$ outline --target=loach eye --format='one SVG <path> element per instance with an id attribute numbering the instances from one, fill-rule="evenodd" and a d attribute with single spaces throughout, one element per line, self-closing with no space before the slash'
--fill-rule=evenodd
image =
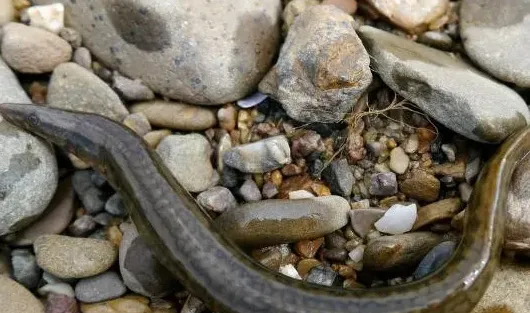
<path id="1" fill-rule="evenodd" d="M 40 124 L 40 120 L 36 114 L 32 113 L 27 118 L 27 119 L 29 126 L 34 127 L 38 126 Z"/>

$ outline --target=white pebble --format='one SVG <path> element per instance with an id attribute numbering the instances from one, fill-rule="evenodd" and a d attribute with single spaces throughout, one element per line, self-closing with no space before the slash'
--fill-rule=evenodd
<path id="1" fill-rule="evenodd" d="M 374 225 L 378 231 L 385 233 L 396 235 L 397 234 L 402 234 L 411 230 L 414 223 L 415 223 L 417 216 L 417 208 L 415 203 L 409 205 L 395 204 L 386 211 L 385 213 Z"/>
<path id="2" fill-rule="evenodd" d="M 390 155 L 390 159 L 389 166 L 392 171 L 398 174 L 404 174 L 407 169 L 409 165 L 409 157 L 401 147 L 396 147 L 391 151 Z"/>
<path id="3" fill-rule="evenodd" d="M 419 139 L 417 134 L 412 134 L 408 139 L 406 142 L 404 149 L 406 153 L 413 153 L 417 151 L 419 144 Z"/>
<path id="4" fill-rule="evenodd" d="M 289 192 L 288 197 L 289 195 L 289 199 L 303 199 L 316 197 L 313 194 L 305 190 L 295 190 L 297 191 L 293 191 Z"/>
<path id="5" fill-rule="evenodd" d="M 56 283 L 54 284 L 48 284 L 38 289 L 38 293 L 43 296 L 48 294 L 49 293 L 53 293 L 65 295 L 72 298 L 76 295 L 75 294 L 74 290 L 69 284 L 65 283 Z"/>
<path id="6" fill-rule="evenodd" d="M 363 260 L 364 253 L 365 247 L 364 245 L 359 245 L 351 251 L 350 251 L 348 255 L 349 255 L 350 259 L 357 263 Z"/>
<path id="7" fill-rule="evenodd" d="M 29 18 L 30 22 L 30 26 L 42 28 L 57 34 L 64 26 L 64 5 L 61 3 L 54 3 L 56 4 L 34 6 L 27 9 L 27 14 Z"/>
<path id="8" fill-rule="evenodd" d="M 257 92 L 243 99 L 241 99 L 237 101 L 237 105 L 242 108 L 250 108 L 255 106 L 259 104 L 265 100 L 268 96 L 259 92 Z"/>
<path id="9" fill-rule="evenodd" d="M 302 279 L 299 274 L 295 268 L 292 264 L 286 264 L 288 265 L 281 266 L 279 270 L 280 273 L 289 277 L 301 280 Z"/>

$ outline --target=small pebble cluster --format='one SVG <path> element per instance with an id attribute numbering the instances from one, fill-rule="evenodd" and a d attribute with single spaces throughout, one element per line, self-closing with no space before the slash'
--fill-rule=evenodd
<path id="1" fill-rule="evenodd" d="M 310 283 L 349 289 L 393 286 L 419 280 L 440 268 L 452 255 L 460 239 L 466 207 L 480 171 L 497 144 L 530 121 L 530 112 L 524 99 L 530 80 L 526 56 L 530 43 L 525 36 L 530 6 L 522 0 L 503 6 L 503 23 L 496 20 L 498 6 L 483 0 L 448 1 L 350 0 L 197 1 L 127 0 L 109 10 L 105 1 L 0 0 L 0 102 L 30 103 L 103 115 L 125 125 L 146 141 L 180 183 L 208 213 L 219 231 L 247 250 L 250 257 L 271 270 Z M 59 151 L 45 142 L 5 122 L 0 115 L 0 303 L 4 313 L 192 313 L 209 312 L 200 299 L 186 291 L 158 261 L 128 216 L 128 208 L 104 176 L 76 156 Z M 527 165 L 522 165 L 514 177 L 509 199 L 506 248 L 524 253 L 530 251 L 530 219 L 525 212 L 529 194 Z M 478 307 L 510 304 L 516 313 L 528 305 L 506 295 L 517 289 L 521 270 L 511 262 Z M 489 77 L 455 55 L 469 57 Z M 512 286 L 502 287 L 506 281 L 516 281 Z"/>

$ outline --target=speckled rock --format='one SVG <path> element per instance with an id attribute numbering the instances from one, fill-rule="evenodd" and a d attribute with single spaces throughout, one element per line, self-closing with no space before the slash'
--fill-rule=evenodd
<path id="1" fill-rule="evenodd" d="M 69 61 L 72 55 L 72 48 L 65 40 L 50 32 L 39 28 L 27 26 L 19 23 L 9 23 L 2 28 L 3 32 L 1 47 L 2 57 L 10 67 L 21 73 L 41 74 L 53 71 L 58 65 Z"/>
<path id="2" fill-rule="evenodd" d="M 72 61 L 86 69 L 91 71 L 92 69 L 92 57 L 89 50 L 87 48 L 83 47 L 78 47 L 74 52 L 72 59 Z"/>
<path id="3" fill-rule="evenodd" d="M 261 200 L 262 197 L 259 188 L 254 180 L 250 179 L 246 180 L 245 180 L 239 189 L 239 193 L 243 198 L 246 202 L 257 201 Z"/>
<path id="4" fill-rule="evenodd" d="M 185 135 L 173 135 L 165 137 L 160 143 L 156 150 L 172 173 L 185 189 L 192 192 L 201 192 L 214 185 L 218 176 L 214 170 L 211 163 L 210 158 L 212 151 L 210 144 L 204 136 L 196 133 Z"/>
<path id="5" fill-rule="evenodd" d="M 92 277 L 82 279 L 75 285 L 75 294 L 77 299 L 83 302 L 88 303 L 98 302 L 113 299 L 119 297 L 125 293 L 127 289 L 118 275 L 112 271 L 108 271 Z"/>
<path id="6" fill-rule="evenodd" d="M 353 28 L 353 18 L 333 5 L 318 5 L 309 8 L 299 15 L 290 29 L 276 64 L 259 85 L 259 90 L 264 93 L 279 101 L 289 116 L 296 120 L 307 122 L 336 122 L 342 119 L 349 112 L 372 80 L 369 56 Z"/>
<path id="7" fill-rule="evenodd" d="M 133 80 L 118 74 L 119 73 L 115 73 L 113 77 L 113 86 L 116 91 L 125 99 L 131 101 L 136 101 L 149 100 L 154 99 L 155 96 L 153 92 L 138 79 Z"/>
<path id="8" fill-rule="evenodd" d="M 418 200 L 431 202 L 437 200 L 440 192 L 440 181 L 430 174 L 422 170 L 415 170 L 410 173 L 410 175 L 401 182 L 399 186 L 401 191 L 402 192 L 409 197 Z"/>
<path id="9" fill-rule="evenodd" d="M 427 232 L 415 232 L 400 235 L 384 236 L 369 241 L 364 252 L 363 263 L 366 268 L 379 271 L 386 271 L 406 268 L 417 265 L 422 258 L 435 246 L 441 241 L 441 237 L 433 233 Z"/>
<path id="10" fill-rule="evenodd" d="M 0 236 L 14 232 L 24 228 L 36 220 L 49 204 L 57 187 L 58 175 L 57 162 L 52 148 L 49 144 L 10 125 L 0 116 L 0 171 Z M 30 102 L 18 84 L 14 76 L 0 59 L 0 102 Z"/>
<path id="11" fill-rule="evenodd" d="M 148 246 L 140 237 L 134 225 L 130 224 L 122 224 L 121 228 L 124 233 L 124 236 L 120 244 L 119 262 L 120 272 L 123 278 L 125 285 L 134 292 L 150 297 L 160 298 L 168 294 L 176 287 L 176 283 L 173 278 L 170 272 L 161 265 L 155 257 Z"/>
<path id="12" fill-rule="evenodd" d="M 282 14 L 283 23 L 282 28 L 284 35 L 286 35 L 289 29 L 294 22 L 294 21 L 299 15 L 310 7 L 321 4 L 319 0 L 293 0 L 288 2 L 283 11 Z"/>
<path id="13" fill-rule="evenodd" d="M 75 192 L 81 201 L 84 207 L 88 213 L 93 214 L 100 212 L 104 209 L 108 196 L 105 192 L 96 186 L 91 178 L 93 173 L 93 170 L 76 171 L 72 177 L 72 184 Z"/>
<path id="14" fill-rule="evenodd" d="M 76 299 L 67 295 L 54 293 L 52 293 L 47 296 L 46 301 L 46 313 L 80 313 L 79 308 Z"/>
<path id="15" fill-rule="evenodd" d="M 13 277 L 16 281 L 24 286 L 29 289 L 33 289 L 37 287 L 41 277 L 41 271 L 36 262 L 35 256 L 27 249 L 15 249 L 11 251 L 11 262 L 13 273 Z"/>
<path id="16" fill-rule="evenodd" d="M 43 304 L 25 288 L 8 277 L 4 275 L 0 275 L 0 303 L 2 303 L 2 313 L 43 313 L 45 312 Z"/>
<path id="17" fill-rule="evenodd" d="M 370 195 L 383 196 L 390 196 L 396 194 L 398 190 L 398 186 L 396 177 L 395 173 L 391 172 L 386 172 L 382 173 L 374 174 L 371 177 L 371 184 L 369 189 Z"/>
<path id="18" fill-rule="evenodd" d="M 13 5 L 12 0 L 0 0 L 0 26 L 1 26 L 13 20 L 14 18 L 15 11 Z"/>
<path id="19" fill-rule="evenodd" d="M 348 224 L 348 213 L 350 209 L 348 201 L 338 196 L 326 196 L 314 198 L 293 200 L 280 200 L 274 199 L 248 203 L 226 212 L 216 219 L 215 223 L 225 235 L 235 240 L 238 244 L 252 246 L 264 246 L 317 238 L 334 231 Z"/>
<path id="20" fill-rule="evenodd" d="M 372 64 L 383 80 L 387 85 L 401 95 L 417 105 L 425 112 L 450 129 L 472 140 L 489 143 L 499 143 L 514 131 L 526 125 L 530 117 L 530 113 L 523 99 L 514 91 L 488 78 L 466 63 L 447 53 L 418 44 L 398 36 L 368 26 L 364 26 L 359 29 L 359 34 L 374 60 Z"/>
<path id="21" fill-rule="evenodd" d="M 197 202 L 202 206 L 209 210 L 216 212 L 223 212 L 227 210 L 231 210 L 237 206 L 237 202 L 230 190 L 224 187 L 220 186 L 216 186 L 210 188 L 207 190 L 200 193 L 197 197 Z"/>
<path id="22" fill-rule="evenodd" d="M 530 47 L 530 38 L 528 31 L 530 24 L 530 2 L 526 0 L 520 0 L 512 1 L 500 10 L 496 1 L 488 0 L 467 0 L 462 2 L 460 12 L 460 33 L 467 55 L 483 69 L 502 80 L 523 87 L 530 87 L 530 63 L 525 56 Z"/>
<path id="23" fill-rule="evenodd" d="M 257 0 L 237 0 L 228 2 L 190 1 L 181 0 L 173 1 L 130 0 L 113 3 L 101 0 L 87 1 L 60 0 L 65 4 L 66 20 L 81 33 L 85 45 L 99 59 L 112 68 L 133 79 L 140 79 L 154 91 L 174 99 L 179 99 L 189 103 L 210 104 L 221 104 L 240 99 L 252 91 L 269 68 L 277 52 L 280 36 L 280 19 L 281 5 L 280 0 L 272 0 L 265 2 Z M 37 0 L 37 4 L 59 2 L 56 0 Z"/>
<path id="24" fill-rule="evenodd" d="M 412 33 L 420 33 L 426 30 L 431 23 L 445 14 L 449 7 L 449 0 L 368 0 L 367 2 L 372 5 L 375 9 L 394 24 Z"/>
<path id="25" fill-rule="evenodd" d="M 34 243 L 34 248 L 39 266 L 48 272 L 60 278 L 83 278 L 99 274 L 107 270 L 114 262 L 117 256 L 117 252 L 113 245 L 109 241 L 86 238 L 77 238 L 58 235 L 42 235 Z"/>
<path id="26" fill-rule="evenodd" d="M 93 73 L 75 63 L 63 63 L 54 69 L 48 88 L 47 102 L 49 106 L 59 108 L 99 114 L 121 122 L 128 113 L 128 112 L 118 96 L 109 86 Z"/>
<path id="27" fill-rule="evenodd" d="M 131 112 L 136 113 L 141 112 L 145 114 L 150 123 L 154 126 L 178 130 L 197 131 L 208 129 L 216 125 L 217 121 L 214 111 L 203 107 L 176 102 L 172 102 L 159 100 L 145 102 L 136 104 L 131 107 Z"/>
<path id="28" fill-rule="evenodd" d="M 234 147 L 223 154 L 223 159 L 225 164 L 240 171 L 247 173 L 263 173 L 282 167 L 282 166 L 291 162 L 290 147 L 287 139 L 284 135 L 266 138 L 262 140 Z"/>
<path id="29" fill-rule="evenodd" d="M 331 162 L 327 168 L 323 171 L 323 177 L 329 185 L 331 190 L 335 194 L 340 195 L 346 197 L 350 195 L 353 187 L 354 179 L 353 173 L 351 172 L 350 168 L 346 159 L 339 159 Z"/>

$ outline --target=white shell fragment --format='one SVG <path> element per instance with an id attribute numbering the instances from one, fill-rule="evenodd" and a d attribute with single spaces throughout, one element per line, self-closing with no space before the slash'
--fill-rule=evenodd
<path id="1" fill-rule="evenodd" d="M 298 272 L 292 264 L 288 264 L 284 266 L 282 266 L 279 268 L 279 272 L 284 275 L 289 276 L 289 277 L 301 280 L 302 279 L 299 274 Z"/>
<path id="2" fill-rule="evenodd" d="M 242 108 L 250 108 L 255 106 L 259 104 L 265 100 L 268 96 L 262 93 L 258 92 L 255 93 L 243 99 L 241 99 L 237 101 L 237 105 Z"/>
<path id="3" fill-rule="evenodd" d="M 27 15 L 29 18 L 30 26 L 41 28 L 57 34 L 64 26 L 64 5 L 61 3 L 54 3 L 56 4 L 34 6 L 27 9 Z"/>
<path id="4" fill-rule="evenodd" d="M 388 209 L 385 213 L 374 225 L 378 231 L 385 233 L 396 235 L 397 234 L 402 234 L 411 230 L 416 220 L 417 216 L 417 208 L 415 203 L 409 205 L 395 204 Z"/>

